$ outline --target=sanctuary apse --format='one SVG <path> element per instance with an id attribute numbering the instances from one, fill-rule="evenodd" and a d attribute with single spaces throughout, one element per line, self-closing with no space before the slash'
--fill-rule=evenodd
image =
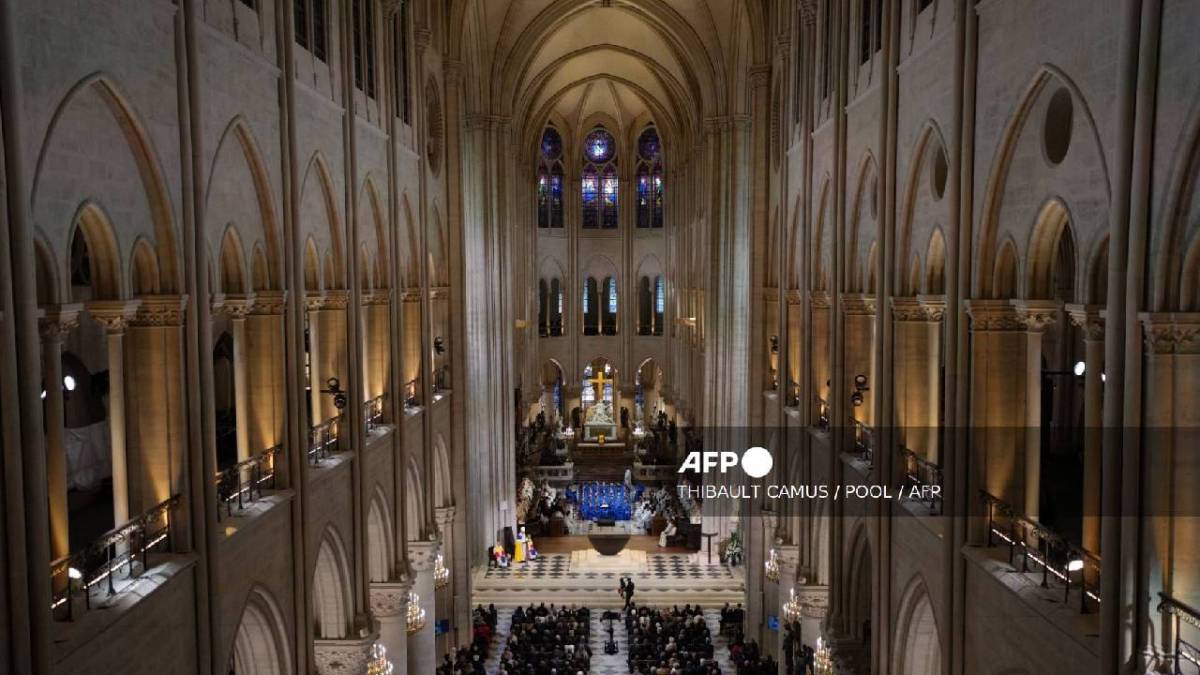
<path id="1" fill-rule="evenodd" d="M 1200 82 L 1199 11 L 1192 0 L 153 0 L 0 1 L 0 609 L 0 673 L 219 673 L 223 675 L 435 673 L 446 654 L 467 672 L 515 673 L 536 659 L 599 673 L 696 666 L 744 675 L 772 672 L 951 674 L 1196 672 L 1200 665 L 1200 567 L 1194 457 L 1200 377 Z M 684 460 L 704 451 L 734 454 L 728 473 L 688 471 Z M 749 485 L 741 457 L 750 446 L 766 449 L 770 471 Z M 671 655 L 641 628 L 643 623 L 670 626 Z"/>

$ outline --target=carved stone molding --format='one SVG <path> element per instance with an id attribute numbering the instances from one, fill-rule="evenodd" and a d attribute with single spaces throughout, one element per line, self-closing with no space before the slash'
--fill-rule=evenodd
<path id="1" fill-rule="evenodd" d="M 226 295 L 224 301 L 222 310 L 230 319 L 237 320 L 243 320 L 251 313 L 253 308 L 256 303 L 256 297 L 253 293 L 244 295 Z"/>
<path id="2" fill-rule="evenodd" d="M 799 564 L 799 545 L 784 544 L 775 547 L 777 559 L 781 572 L 785 574 L 790 574 L 795 572 Z"/>
<path id="3" fill-rule="evenodd" d="M 972 299 L 966 301 L 966 310 L 971 322 L 971 330 L 975 332 L 999 332 L 1022 331 L 1026 328 L 1018 317 L 1014 307 L 1009 300 L 988 300 Z"/>
<path id="4" fill-rule="evenodd" d="M 1200 354 L 1200 313 L 1140 313 L 1139 318 L 1143 327 L 1144 351 L 1150 354 Z"/>
<path id="5" fill-rule="evenodd" d="M 84 309 L 83 304 L 65 304 L 44 307 L 42 312 L 38 319 L 39 336 L 45 341 L 62 339 L 79 325 L 79 315 Z"/>
<path id="6" fill-rule="evenodd" d="M 849 316 L 874 316 L 876 312 L 876 297 L 873 295 L 854 293 L 849 293 L 840 295 L 841 303 L 842 313 Z"/>
<path id="7" fill-rule="evenodd" d="M 334 310 L 345 309 L 349 303 L 349 293 L 344 290 L 330 290 L 325 293 L 323 308 Z"/>
<path id="8" fill-rule="evenodd" d="M 110 334 L 123 334 L 142 302 L 141 298 L 133 300 L 110 300 L 93 301 L 86 304 L 87 313 L 105 328 L 106 332 Z"/>
<path id="9" fill-rule="evenodd" d="M 409 594 L 412 588 L 412 582 L 408 580 L 393 582 L 372 582 L 369 587 L 369 596 L 371 614 L 378 618 L 405 617 L 408 604 Z"/>
<path id="10" fill-rule="evenodd" d="M 785 292 L 786 302 L 790 305 L 799 305 L 802 297 L 800 291 L 796 289 L 790 289 Z"/>
<path id="11" fill-rule="evenodd" d="M 259 316 L 278 316 L 283 314 L 286 306 L 287 296 L 287 291 L 258 291 L 255 295 L 255 301 L 249 314 Z"/>
<path id="12" fill-rule="evenodd" d="M 435 520 L 440 530 L 445 531 L 447 525 L 452 523 L 456 514 L 456 506 L 435 507 Z"/>
<path id="13" fill-rule="evenodd" d="M 752 65 L 748 70 L 748 83 L 754 88 L 767 86 L 769 83 L 771 68 L 769 64 Z"/>
<path id="14" fill-rule="evenodd" d="M 315 639 L 314 644 L 314 659 L 317 672 L 321 675 L 361 675 L 366 672 L 371 648 L 377 638 L 373 635 L 365 638 L 338 640 Z"/>
<path id="15" fill-rule="evenodd" d="M 465 64 L 459 60 L 447 59 L 443 64 L 443 71 L 445 86 L 448 88 L 456 86 L 463 82 L 465 78 Z"/>
<path id="16" fill-rule="evenodd" d="M 183 326 L 188 297 L 187 295 L 155 295 L 151 296 L 143 296 L 141 304 L 130 321 L 128 325 L 140 327 L 176 327 Z"/>
<path id="17" fill-rule="evenodd" d="M 1042 332 L 1057 319 L 1057 315 L 1062 305 L 1057 301 L 1045 300 L 1014 300 L 1013 304 L 1019 318 L 1029 332 Z"/>
<path id="18" fill-rule="evenodd" d="M 1081 328 L 1085 341 L 1104 341 L 1105 324 L 1101 312 L 1105 306 L 1101 305 L 1067 304 L 1065 309 L 1073 325 Z"/>
<path id="19" fill-rule="evenodd" d="M 826 291 L 817 290 L 813 291 L 810 291 L 810 304 L 813 309 L 828 309 L 831 305 L 831 301 L 829 293 Z"/>
<path id="20" fill-rule="evenodd" d="M 430 299 L 443 299 L 449 297 L 449 286 L 438 286 L 430 288 Z"/>
<path id="21" fill-rule="evenodd" d="M 421 294 L 419 289 L 405 289 L 399 292 L 399 297 L 402 302 L 419 302 L 421 298 Z"/>
<path id="22" fill-rule="evenodd" d="M 430 571 L 434 568 L 436 557 L 440 549 L 440 543 L 435 539 L 432 541 L 411 541 L 407 542 L 407 546 L 408 558 L 410 569 L 416 572 Z"/>
<path id="23" fill-rule="evenodd" d="M 324 294 L 318 291 L 310 291 L 306 293 L 304 300 L 305 308 L 308 311 L 318 311 L 324 308 L 325 300 Z"/>

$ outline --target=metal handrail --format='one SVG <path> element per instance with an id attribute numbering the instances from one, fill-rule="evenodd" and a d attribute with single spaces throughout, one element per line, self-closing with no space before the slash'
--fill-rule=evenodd
<path id="1" fill-rule="evenodd" d="M 1158 611 L 1172 619 L 1172 633 L 1173 651 L 1171 655 L 1174 675 L 1184 675 L 1183 666 L 1184 661 L 1191 663 L 1200 672 L 1200 647 L 1183 640 L 1181 636 L 1181 624 L 1186 623 L 1200 630 L 1200 611 L 1164 592 L 1159 592 L 1159 596 L 1161 600 L 1157 608 Z"/>
<path id="2" fill-rule="evenodd" d="M 172 513 L 180 501 L 180 495 L 174 495 L 126 523 L 110 530 L 79 551 L 53 561 L 50 566 L 52 592 L 51 612 L 65 606 L 65 620 L 73 620 L 73 596 L 78 591 L 83 590 L 86 607 L 90 609 L 91 592 L 93 587 L 107 580 L 107 596 L 116 595 L 115 576 L 125 567 L 130 578 L 138 576 L 151 567 L 148 554 L 162 543 L 167 550 L 171 548 L 170 533 Z M 140 560 L 140 569 L 134 564 Z"/>
<path id="3" fill-rule="evenodd" d="M 817 415 L 816 419 L 818 428 L 828 430 L 831 424 L 830 413 L 830 408 L 827 401 L 819 396 L 815 396 L 815 400 L 817 407 Z"/>
<path id="4" fill-rule="evenodd" d="M 940 493 L 940 489 L 944 487 L 944 477 L 942 469 L 938 464 L 925 459 L 910 449 L 900 445 L 897 449 L 903 463 L 905 480 L 910 483 L 919 487 L 928 487 L 937 486 L 939 490 L 937 494 L 932 491 L 921 490 L 919 494 L 928 494 L 929 498 L 927 504 L 932 511 L 935 507 L 938 514 L 942 513 L 943 499 Z"/>
<path id="5" fill-rule="evenodd" d="M 342 417 L 339 415 L 313 426 L 310 430 L 309 448 L 307 453 L 310 463 L 316 466 L 330 455 L 337 451 L 338 440 Z"/>
<path id="6" fill-rule="evenodd" d="M 217 489 L 217 513 L 218 523 L 222 518 L 222 506 L 226 516 L 232 516 L 235 504 L 239 512 L 262 496 L 262 489 L 276 489 L 276 461 L 283 451 L 282 445 L 276 445 L 233 466 L 216 473 L 215 478 Z"/>
<path id="7" fill-rule="evenodd" d="M 874 448 L 873 429 L 854 417 L 848 417 L 851 427 L 854 431 L 854 439 L 855 451 L 861 460 L 869 466 L 873 466 L 873 454 Z"/>
<path id="8" fill-rule="evenodd" d="M 1089 579 L 1099 579 L 1101 562 L 1100 558 L 1067 540 L 1043 525 L 1017 513 L 1013 506 L 981 489 L 980 495 L 988 509 L 988 547 L 995 546 L 997 537 L 1009 545 L 1009 565 L 1017 566 L 1014 559 L 1020 549 L 1022 572 L 1032 572 L 1031 563 L 1040 567 L 1042 572 L 1042 588 L 1049 588 L 1049 580 L 1052 575 L 1065 585 L 1064 602 L 1069 602 L 1071 589 L 1077 586 L 1080 590 L 1080 613 L 1089 613 L 1089 598 L 1098 604 L 1101 600 L 1098 587 L 1089 588 Z"/>
<path id="9" fill-rule="evenodd" d="M 417 377 L 405 383 L 404 388 L 405 395 L 404 404 L 405 408 L 417 408 L 421 406 L 419 395 Z"/>
<path id="10" fill-rule="evenodd" d="M 386 392 L 363 403 L 363 415 L 365 428 L 368 434 L 372 432 L 383 422 L 385 406 L 387 395 Z"/>

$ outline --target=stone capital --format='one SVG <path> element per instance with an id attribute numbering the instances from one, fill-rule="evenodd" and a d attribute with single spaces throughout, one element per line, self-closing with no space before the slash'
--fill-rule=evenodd
<path id="1" fill-rule="evenodd" d="M 336 640 L 318 639 L 314 640 L 314 656 L 316 671 L 323 675 L 360 675 L 366 672 L 372 646 L 377 636 L 369 635 L 362 638 Z"/>
<path id="2" fill-rule="evenodd" d="M 918 296 L 914 297 L 892 297 L 890 301 L 892 309 L 893 320 L 897 322 L 908 322 L 937 323 L 943 320 L 945 312 L 945 301 L 944 296 Z"/>
<path id="3" fill-rule="evenodd" d="M 439 530 L 444 531 L 447 525 L 452 524 L 456 514 L 456 507 L 453 506 L 435 507 L 435 517 Z"/>
<path id="4" fill-rule="evenodd" d="M 810 304 L 813 309 L 828 309 L 831 305 L 830 294 L 826 291 L 820 290 L 810 291 Z"/>
<path id="5" fill-rule="evenodd" d="M 378 618 L 405 617 L 408 604 L 409 594 L 412 589 L 412 580 L 394 582 L 371 582 L 369 589 L 369 597 L 371 612 L 373 616 Z"/>
<path id="6" fill-rule="evenodd" d="M 286 306 L 287 296 L 287 291 L 256 291 L 253 305 L 250 310 L 250 315 L 261 316 L 278 316 L 283 314 Z"/>
<path id="7" fill-rule="evenodd" d="M 434 567 L 437 555 L 440 550 L 440 542 L 435 538 L 431 541 L 407 541 L 408 562 L 411 570 L 415 572 L 431 571 Z"/>
<path id="8" fill-rule="evenodd" d="M 86 304 L 87 312 L 92 318 L 103 326 L 108 334 L 123 334 L 141 305 L 142 299 L 132 300 L 105 300 L 93 301 Z"/>
<path id="9" fill-rule="evenodd" d="M 419 302 L 421 299 L 421 293 L 419 289 L 404 289 L 399 293 L 400 301 L 408 303 Z"/>
<path id="10" fill-rule="evenodd" d="M 381 8 L 385 19 L 392 19 L 403 8 L 404 0 L 381 0 Z"/>
<path id="11" fill-rule="evenodd" d="M 751 66 L 748 70 L 748 81 L 751 87 L 764 87 L 768 85 L 771 71 L 771 66 L 768 64 L 757 64 Z"/>
<path id="12" fill-rule="evenodd" d="M 1068 304 L 1065 309 L 1073 325 L 1079 327 L 1082 331 L 1085 341 L 1104 341 L 1105 324 L 1100 312 L 1104 309 L 1103 305 Z"/>
<path id="13" fill-rule="evenodd" d="M 776 557 L 781 573 L 794 574 L 799 564 L 799 560 L 800 554 L 798 545 L 784 544 L 775 546 Z"/>
<path id="14" fill-rule="evenodd" d="M 387 305 L 389 300 L 389 292 L 385 289 L 379 289 L 363 294 L 362 299 L 362 304 L 365 306 L 380 305 Z"/>
<path id="15" fill-rule="evenodd" d="M 241 294 L 237 295 L 226 295 L 224 301 L 222 308 L 222 312 L 234 320 L 244 320 L 247 315 L 250 314 L 256 302 L 256 296 L 253 294 Z"/>
<path id="16" fill-rule="evenodd" d="M 431 41 L 431 32 L 428 28 L 420 27 L 413 30 L 414 45 L 418 55 L 430 45 Z"/>
<path id="17" fill-rule="evenodd" d="M 1061 303 L 1051 300 L 1014 300 L 1013 304 L 1018 316 L 1028 332 L 1042 333 L 1050 324 L 1055 322 Z"/>
<path id="18" fill-rule="evenodd" d="M 1143 328 L 1144 352 L 1148 354 L 1200 354 L 1200 313 L 1140 313 L 1139 318 Z"/>
<path id="19" fill-rule="evenodd" d="M 874 316 L 876 312 L 876 297 L 872 295 L 857 293 L 847 293 L 840 296 L 842 312 L 846 315 L 851 316 Z"/>
<path id="20" fill-rule="evenodd" d="M 38 320 L 39 335 L 43 341 L 60 340 L 73 330 L 79 325 L 79 316 L 85 307 L 80 303 L 67 304 L 47 306 L 43 307 Z"/>
<path id="21" fill-rule="evenodd" d="M 343 310 L 349 305 L 349 293 L 344 290 L 327 290 L 324 296 L 323 309 L 338 310 Z"/>
<path id="22" fill-rule="evenodd" d="M 305 309 L 308 311 L 320 311 L 325 305 L 325 293 L 318 291 L 308 291 L 304 297 Z"/>
<path id="23" fill-rule="evenodd" d="M 129 325 L 140 327 L 177 327 L 183 325 L 188 299 L 188 295 L 153 295 L 141 297 L 142 302 Z"/>
<path id="24" fill-rule="evenodd" d="M 449 297 L 449 286 L 438 286 L 430 288 L 430 299 L 443 299 Z"/>

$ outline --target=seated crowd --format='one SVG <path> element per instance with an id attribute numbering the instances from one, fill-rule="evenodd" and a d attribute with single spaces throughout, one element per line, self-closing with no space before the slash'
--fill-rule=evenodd
<path id="1" fill-rule="evenodd" d="M 575 675 L 588 672 L 591 658 L 589 643 L 589 610 L 585 608 L 556 608 L 552 603 L 548 609 L 544 603 L 538 606 L 518 607 L 513 613 L 508 642 L 501 656 L 498 673 L 504 675 Z"/>
<path id="2" fill-rule="evenodd" d="M 676 606 L 669 609 L 656 610 L 645 607 L 630 606 L 625 615 L 629 652 L 628 660 L 630 672 L 639 675 L 719 675 L 721 671 L 714 658 L 714 648 L 711 633 L 705 622 L 702 609 L 698 606 L 685 605 L 682 609 Z"/>
<path id="3" fill-rule="evenodd" d="M 754 640 L 744 641 L 743 636 L 739 633 L 735 639 L 730 645 L 730 659 L 736 669 L 737 675 L 778 675 L 778 663 L 769 655 L 762 653 L 758 645 Z"/>
<path id="4" fill-rule="evenodd" d="M 497 611 L 494 604 L 485 609 L 480 604 L 472 612 L 472 643 L 468 646 L 457 649 L 453 654 L 446 654 L 442 663 L 437 670 L 437 675 L 485 675 L 485 663 L 488 657 L 491 640 L 495 632 L 497 620 Z"/>

